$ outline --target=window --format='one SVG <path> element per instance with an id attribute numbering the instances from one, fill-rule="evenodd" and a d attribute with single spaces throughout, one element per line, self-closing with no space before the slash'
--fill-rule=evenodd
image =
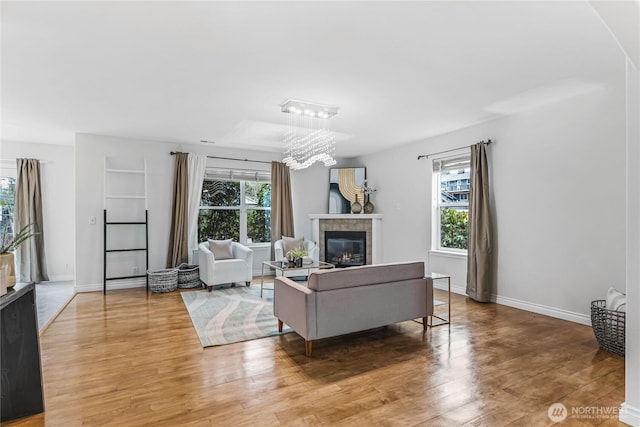
<path id="1" fill-rule="evenodd" d="M 11 177 L 0 177 L 0 234 L 10 238 L 13 234 L 13 216 L 15 196 L 15 179 Z"/>
<path id="2" fill-rule="evenodd" d="M 267 243 L 271 241 L 271 186 L 268 175 L 256 173 L 253 181 L 229 178 L 223 179 L 211 174 L 204 180 L 199 217 L 199 242 L 208 239 L 232 239 L 243 244 L 252 244 Z"/>
<path id="3" fill-rule="evenodd" d="M 434 216 L 436 220 L 434 224 L 434 250 L 448 250 L 466 252 L 468 240 L 468 210 L 470 186 L 470 156 L 457 157 L 435 160 L 433 164 L 434 176 Z"/>

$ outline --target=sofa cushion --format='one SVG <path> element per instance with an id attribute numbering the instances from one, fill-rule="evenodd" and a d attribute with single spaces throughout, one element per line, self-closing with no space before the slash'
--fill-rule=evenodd
<path id="1" fill-rule="evenodd" d="M 213 252 L 214 258 L 217 260 L 233 259 L 234 257 L 232 251 L 232 239 L 222 240 L 214 240 L 208 239 L 210 252 Z"/>
<path id="2" fill-rule="evenodd" d="M 400 263 L 369 265 L 339 269 L 332 269 L 316 271 L 310 274 L 308 280 L 308 288 L 317 291 L 325 291 L 343 288 L 393 282 L 420 278 L 424 278 L 424 262 L 407 262 L 405 263 Z"/>

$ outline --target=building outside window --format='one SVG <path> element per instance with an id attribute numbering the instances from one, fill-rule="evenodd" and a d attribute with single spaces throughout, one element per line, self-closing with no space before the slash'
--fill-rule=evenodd
<path id="1" fill-rule="evenodd" d="M 235 173 L 228 171 L 223 173 L 208 173 L 203 185 L 199 218 L 199 241 L 230 239 L 245 245 L 268 244 L 271 240 L 271 189 L 270 178 L 267 174 L 256 172 L 252 175 Z M 243 179 L 251 176 L 253 180 Z M 229 174 L 229 178 L 220 177 Z"/>
<path id="2" fill-rule="evenodd" d="M 439 250 L 448 250 L 457 252 L 466 253 L 468 241 L 468 212 L 470 185 L 470 157 L 467 155 L 435 160 L 433 164 L 434 176 L 434 217 L 435 221 L 434 234 L 434 249 Z"/>

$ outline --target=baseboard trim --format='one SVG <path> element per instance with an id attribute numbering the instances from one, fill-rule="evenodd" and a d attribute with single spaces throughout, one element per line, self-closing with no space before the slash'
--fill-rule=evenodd
<path id="1" fill-rule="evenodd" d="M 107 281 L 107 290 L 124 289 L 138 288 L 142 287 L 146 287 L 146 281 L 143 279 L 137 279 L 133 280 L 127 279 L 122 280 Z M 103 283 L 93 284 L 89 284 L 79 285 L 76 283 L 74 290 L 76 293 L 85 292 L 90 292 L 103 291 Z"/>
<path id="2" fill-rule="evenodd" d="M 589 315 L 574 312 L 558 308 L 529 302 L 507 297 L 497 295 L 493 294 L 490 301 L 499 304 L 535 313 L 544 315 L 581 324 L 591 326 L 591 320 Z M 450 292 L 466 296 L 466 288 L 458 286 L 452 285 Z M 436 281 L 440 283 L 434 282 L 434 288 L 447 291 L 447 285 L 442 281 Z"/>
<path id="3" fill-rule="evenodd" d="M 619 415 L 619 420 L 624 423 L 631 425 L 631 426 L 640 427 L 640 409 L 629 405 L 626 402 L 622 403 Z"/>
<path id="4" fill-rule="evenodd" d="M 58 281 L 71 281 L 75 280 L 75 275 L 73 274 L 57 274 L 51 275 L 50 273 L 49 277 L 49 281 L 51 282 Z"/>

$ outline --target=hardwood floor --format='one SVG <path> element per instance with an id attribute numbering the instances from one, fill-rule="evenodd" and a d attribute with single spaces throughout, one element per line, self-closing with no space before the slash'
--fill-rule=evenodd
<path id="1" fill-rule="evenodd" d="M 46 412 L 2 425 L 95 426 L 185 425 L 190 426 L 282 425 L 487 426 L 552 426 L 546 410 L 554 402 L 564 403 L 571 415 L 572 408 L 596 407 L 608 410 L 624 401 L 624 359 L 599 349 L 591 328 L 494 304 L 480 304 L 452 294 L 453 325 L 422 330 L 422 325 L 411 321 L 356 334 L 314 342 L 313 358 L 306 358 L 304 342 L 296 333 L 207 349 L 202 349 L 179 293 L 152 294 L 136 289 L 78 294 L 41 337 Z M 570 416 L 562 425 L 621 425 L 616 417 L 577 418 Z M 443 291 L 436 291 L 436 298 L 445 299 Z"/>

